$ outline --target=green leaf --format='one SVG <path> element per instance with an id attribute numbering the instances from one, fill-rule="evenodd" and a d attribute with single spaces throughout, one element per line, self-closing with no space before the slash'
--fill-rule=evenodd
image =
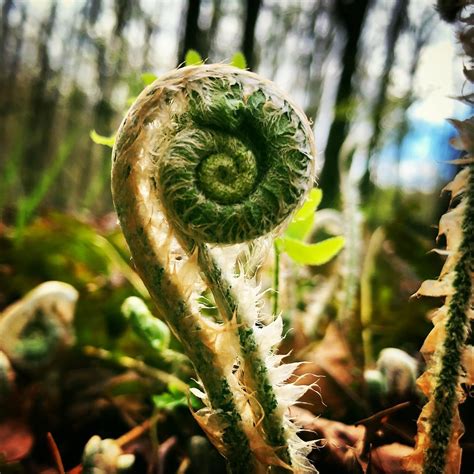
<path id="1" fill-rule="evenodd" d="M 308 216 L 313 214 L 316 210 L 321 202 L 323 194 L 322 190 L 318 188 L 312 188 L 307 199 L 301 208 L 296 214 L 297 217 L 304 218 Z"/>
<path id="2" fill-rule="evenodd" d="M 341 236 L 336 236 L 311 245 L 292 238 L 284 237 L 281 240 L 281 244 L 284 250 L 295 262 L 305 265 L 321 265 L 326 263 L 336 256 L 343 247 L 345 243 L 345 239 Z"/>
<path id="3" fill-rule="evenodd" d="M 189 49 L 186 54 L 185 59 L 185 65 L 188 66 L 194 65 L 198 65 L 203 63 L 201 56 L 197 51 L 193 49 Z"/>
<path id="4" fill-rule="evenodd" d="M 172 382 L 168 384 L 168 389 L 170 393 L 176 397 L 179 397 L 184 395 L 182 389 L 181 389 L 176 385 Z"/>
<path id="5" fill-rule="evenodd" d="M 169 347 L 170 341 L 170 331 L 167 325 L 162 321 L 152 315 L 144 301 L 137 297 L 128 297 L 121 306 L 121 310 L 126 319 L 130 322 L 130 326 L 137 336 L 146 342 L 158 352 Z"/>
<path id="6" fill-rule="evenodd" d="M 314 222 L 315 212 L 321 201 L 322 197 L 322 190 L 315 188 L 311 190 L 311 191 L 307 199 L 300 210 L 295 215 L 292 221 L 289 225 L 285 233 L 285 236 L 297 240 L 304 240 L 310 232 Z"/>
<path id="7" fill-rule="evenodd" d="M 154 82 L 157 78 L 158 77 L 154 74 L 149 72 L 146 72 L 141 75 L 141 79 L 144 85 L 147 86 Z"/>
<path id="8" fill-rule="evenodd" d="M 236 52 L 233 56 L 231 60 L 231 65 L 238 68 L 243 69 L 247 69 L 247 62 L 245 57 L 243 53 L 241 52 Z"/>
<path id="9" fill-rule="evenodd" d="M 162 394 L 152 396 L 152 400 L 156 408 L 164 410 L 170 410 L 170 411 L 179 406 L 187 406 L 187 399 L 185 395 L 181 392 L 174 393 L 166 392 Z"/>
<path id="10" fill-rule="evenodd" d="M 116 135 L 114 134 L 108 137 L 100 135 L 94 130 L 93 129 L 90 133 L 90 137 L 94 143 L 101 145 L 107 146 L 111 148 L 113 148 L 115 141 L 115 139 Z"/>

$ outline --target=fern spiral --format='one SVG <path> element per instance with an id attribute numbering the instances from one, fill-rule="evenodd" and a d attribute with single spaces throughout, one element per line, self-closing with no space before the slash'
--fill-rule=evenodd
<path id="1" fill-rule="evenodd" d="M 232 472 L 258 471 L 257 466 L 272 465 L 294 470 L 288 436 L 296 438 L 291 422 L 285 419 L 284 411 L 290 403 L 280 403 L 277 389 L 291 373 L 290 369 L 271 374 L 281 360 L 272 354 L 271 345 L 262 343 L 262 336 L 258 290 L 250 280 L 236 274 L 236 255 L 260 237 L 269 237 L 282 228 L 304 199 L 314 180 L 315 154 L 312 131 L 303 113 L 273 84 L 252 73 L 225 65 L 203 65 L 178 69 L 160 78 L 142 92 L 122 123 L 113 153 L 112 187 L 115 206 L 138 271 L 147 286 L 160 314 L 183 344 L 203 385 L 208 410 L 200 419 L 209 436 L 228 460 Z M 199 297 L 205 289 L 210 289 L 222 318 L 221 322 L 211 321 L 200 313 Z M 275 320 L 265 331 L 281 334 L 280 320 Z"/>
<path id="2" fill-rule="evenodd" d="M 225 66 L 204 66 L 182 69 L 164 78 L 148 92 L 155 102 L 153 109 L 147 109 L 147 121 L 160 121 L 159 128 L 155 127 L 149 152 L 153 155 L 156 166 L 155 178 L 159 181 L 159 189 L 169 217 L 182 233 L 196 241 L 222 243 L 235 243 L 253 239 L 272 230 L 286 219 L 299 203 L 309 185 L 313 167 L 313 147 L 306 121 L 279 92 L 254 74 Z"/>
<path id="3" fill-rule="evenodd" d="M 73 343 L 74 339 L 73 321 L 76 303 L 79 295 L 76 289 L 67 283 L 56 281 L 49 281 L 41 284 L 29 292 L 20 300 L 6 308 L 0 315 L 0 351 L 6 355 L 14 367 L 33 372 L 42 370 L 60 357 L 63 351 Z"/>

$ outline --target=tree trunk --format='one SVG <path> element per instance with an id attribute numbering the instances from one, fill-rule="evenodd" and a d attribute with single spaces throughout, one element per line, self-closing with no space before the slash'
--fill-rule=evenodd
<path id="1" fill-rule="evenodd" d="M 25 147 L 22 159 L 22 164 L 34 163 L 34 167 L 26 166 L 23 178 L 25 194 L 31 192 L 38 178 L 37 169 L 43 169 L 48 164 L 49 148 L 52 137 L 51 133 L 60 93 L 57 89 L 49 92 L 47 86 L 58 75 L 51 69 L 49 55 L 49 43 L 57 18 L 57 2 L 53 1 L 51 5 L 48 16 L 42 25 L 38 41 L 38 66 L 39 72 L 32 84 L 32 88 L 29 109 L 29 115 L 27 129 L 31 131 L 28 142 Z"/>
<path id="2" fill-rule="evenodd" d="M 194 49 L 198 51 L 204 59 L 207 57 L 207 51 L 204 51 L 200 39 L 202 33 L 198 25 L 199 13 L 200 15 L 201 0 L 188 0 L 188 2 L 184 35 L 181 41 L 181 45 L 179 51 L 178 64 L 184 63 L 186 52 L 190 49 Z"/>
<path id="3" fill-rule="evenodd" d="M 368 146 L 366 168 L 361 184 L 361 191 L 363 200 L 369 196 L 373 190 L 373 184 L 370 178 L 370 170 L 369 165 L 373 154 L 378 144 L 382 130 L 381 125 L 386 102 L 387 91 L 390 80 L 390 75 L 394 63 L 396 44 L 401 33 L 408 20 L 408 8 L 409 0 L 397 0 L 393 9 L 391 16 L 391 20 L 386 32 L 386 55 L 378 92 L 373 109 L 373 129 L 371 138 Z"/>
<path id="4" fill-rule="evenodd" d="M 345 35 L 345 42 L 341 60 L 342 70 L 336 97 L 335 116 L 329 132 L 325 153 L 325 162 L 320 177 L 320 184 L 323 190 L 323 207 L 332 207 L 337 206 L 340 186 L 339 165 L 339 152 L 349 129 L 351 114 L 347 109 L 350 105 L 353 94 L 352 80 L 356 70 L 356 62 L 359 42 L 366 13 L 368 9 L 369 0 L 337 0 L 335 7 L 336 20 Z"/>
<path id="5" fill-rule="evenodd" d="M 242 45 L 242 51 L 245 56 L 247 63 L 247 65 L 251 70 L 255 68 L 257 62 L 256 57 L 254 43 L 255 45 L 255 29 L 258 16 L 262 1 L 260 0 L 246 0 L 245 23 Z"/>

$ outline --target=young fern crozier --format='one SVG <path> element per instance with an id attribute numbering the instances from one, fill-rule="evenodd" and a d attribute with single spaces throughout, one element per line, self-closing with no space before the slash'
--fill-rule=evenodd
<path id="1" fill-rule="evenodd" d="M 116 209 L 137 269 L 152 297 L 159 313 L 182 343 L 205 390 L 196 392 L 208 406 L 194 415 L 216 446 L 227 459 L 231 472 L 267 472 L 269 465 L 275 471 L 309 472 L 313 469 L 305 457 L 312 445 L 302 442 L 296 435 L 296 428 L 287 415 L 287 409 L 307 388 L 285 383 L 295 368 L 294 364 L 280 365 L 281 358 L 272 351 L 281 338 L 282 322 L 279 317 L 267 325 L 263 325 L 258 285 L 243 267 L 244 259 L 250 268 L 261 258 L 259 250 L 271 247 L 272 238 L 282 229 L 302 202 L 314 182 L 315 152 L 312 131 L 303 113 L 273 84 L 252 73 L 225 65 L 189 66 L 169 73 L 145 89 L 130 109 L 119 130 L 113 154 L 112 188 Z M 199 298 L 207 288 L 211 290 L 221 321 L 212 320 L 202 314 Z"/>
<path id="2" fill-rule="evenodd" d="M 67 283 L 56 281 L 49 281 L 39 285 L 28 293 L 20 300 L 7 307 L 0 315 L 0 351 L 6 355 L 14 368 L 30 372 L 41 371 L 58 359 L 65 350 L 74 343 L 74 332 L 73 323 L 76 303 L 79 295 L 76 289 Z"/>

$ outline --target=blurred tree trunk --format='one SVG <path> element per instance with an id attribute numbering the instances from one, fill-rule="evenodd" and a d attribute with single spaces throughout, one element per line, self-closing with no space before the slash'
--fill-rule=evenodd
<path id="1" fill-rule="evenodd" d="M 3 2 L 2 9 L 1 25 L 0 34 L 0 78 L 2 81 L 1 86 L 3 81 L 7 75 L 6 62 L 5 64 L 6 56 L 6 52 L 9 33 L 10 29 L 9 20 L 9 13 L 13 6 L 13 0 L 6 0 Z"/>
<path id="2" fill-rule="evenodd" d="M 352 80 L 356 71 L 359 42 L 365 17 L 369 4 L 369 0 L 335 0 L 335 16 L 338 24 L 345 36 L 345 42 L 341 58 L 342 70 L 336 96 L 335 115 L 329 133 L 325 153 L 325 159 L 320 178 L 320 184 L 323 190 L 323 207 L 333 207 L 337 205 L 340 188 L 339 163 L 339 153 L 343 142 L 347 134 L 351 119 L 351 101 L 353 97 L 353 89 Z"/>
<path id="3" fill-rule="evenodd" d="M 23 4 L 20 8 L 21 14 L 20 24 L 16 29 L 16 34 L 14 52 L 12 60 L 10 66 L 10 70 L 8 76 L 8 84 L 6 90 L 10 92 L 8 95 L 8 99 L 10 102 L 14 94 L 11 94 L 13 87 L 16 82 L 18 72 L 20 64 L 22 48 L 24 39 L 24 35 L 26 20 L 27 19 L 26 6 Z"/>
<path id="4" fill-rule="evenodd" d="M 8 0 L 3 4 L 2 11 L 2 21 L 0 43 L 0 113 L 4 118 L 0 124 L 0 143 L 5 144 L 4 134 L 7 120 L 5 119 L 13 112 L 12 106 L 15 95 L 15 85 L 20 63 L 20 57 L 23 44 L 26 19 L 26 8 L 23 4 L 20 8 L 20 23 L 15 29 L 13 34 L 14 46 L 10 52 L 7 47 L 10 29 L 9 20 L 9 12 L 13 5 L 12 1 Z"/>
<path id="5" fill-rule="evenodd" d="M 70 188 L 68 194 L 67 203 L 68 207 L 73 209 L 78 207 L 76 203 L 83 203 L 84 196 L 90 185 L 91 173 L 93 169 L 93 157 L 97 152 L 91 139 L 86 139 L 79 143 L 75 150 L 75 156 L 84 158 L 74 160 L 75 167 L 74 182 L 69 184 Z M 73 55 L 71 62 L 73 71 L 80 71 L 84 58 L 84 45 L 95 47 L 95 41 L 90 37 L 95 35 L 95 25 L 99 18 L 102 12 L 102 0 L 86 0 L 80 11 L 80 20 L 77 32 L 74 36 Z M 72 78 L 71 92 L 68 98 L 68 107 L 80 111 L 72 120 L 76 121 L 76 126 L 87 124 L 85 128 L 87 130 L 91 128 L 90 123 L 97 118 L 91 116 L 95 110 L 91 111 L 87 96 L 78 84 L 79 75 L 74 74 Z"/>
<path id="6" fill-rule="evenodd" d="M 149 56 L 151 44 L 152 37 L 155 31 L 156 26 L 154 22 L 149 18 L 145 18 L 144 46 L 143 50 L 142 63 L 142 71 L 145 72 L 153 69 L 153 67 L 149 60 Z"/>
<path id="7" fill-rule="evenodd" d="M 184 33 L 179 50 L 178 64 L 182 64 L 184 62 L 186 53 L 189 49 L 194 49 L 200 53 L 203 58 L 207 58 L 207 51 L 204 50 L 202 42 L 202 33 L 199 27 L 198 22 L 201 4 L 201 0 L 188 0 L 187 5 L 186 20 Z"/>
<path id="8" fill-rule="evenodd" d="M 102 0 L 87 0 L 85 7 L 87 19 L 89 23 L 89 24 L 94 25 L 96 22 L 101 12 L 102 8 Z"/>
<path id="9" fill-rule="evenodd" d="M 187 4 L 185 28 L 180 44 L 178 59 L 178 65 L 184 63 L 186 52 L 191 49 L 197 50 L 204 60 L 209 59 L 209 57 L 222 14 L 222 0 L 212 0 L 213 9 L 210 24 L 208 30 L 202 30 L 199 26 L 198 22 L 201 9 L 201 0 L 188 0 Z"/>
<path id="10" fill-rule="evenodd" d="M 26 128 L 30 133 L 27 145 L 24 150 L 22 163 L 26 164 L 34 162 L 34 166 L 25 166 L 24 183 L 26 195 L 30 192 L 38 177 L 37 169 L 45 169 L 49 155 L 49 147 L 52 136 L 51 132 L 56 112 L 59 95 L 57 87 L 49 91 L 47 85 L 58 75 L 51 69 L 49 55 L 49 41 L 54 28 L 57 16 L 57 1 L 52 1 L 47 19 L 42 24 L 38 42 L 38 58 L 39 72 L 32 85 L 31 102 L 29 108 L 29 119 Z"/>
<path id="11" fill-rule="evenodd" d="M 205 37 L 205 47 L 207 54 L 211 53 L 218 27 L 222 14 L 222 0 L 213 0 L 213 11 L 211 21 L 209 28 Z"/>
<path id="12" fill-rule="evenodd" d="M 394 62 L 396 45 L 399 37 L 404 28 L 406 27 L 408 19 L 408 10 L 409 0 L 397 0 L 390 16 L 391 20 L 388 26 L 386 34 L 386 54 L 378 91 L 372 113 L 373 121 L 373 126 L 372 135 L 369 144 L 367 154 L 366 169 L 361 182 L 361 190 L 362 200 L 364 200 L 370 195 L 373 190 L 374 185 L 370 178 L 370 161 L 375 150 L 378 145 L 382 129 L 382 121 L 387 100 L 387 91 L 390 80 L 390 76 Z"/>
<path id="13" fill-rule="evenodd" d="M 434 13 L 428 8 L 421 16 L 420 26 L 414 31 L 415 37 L 414 46 L 411 59 L 409 73 L 410 80 L 406 95 L 402 100 L 402 107 L 403 113 L 402 118 L 397 128 L 396 133 L 397 155 L 396 154 L 397 170 L 396 189 L 393 200 L 393 204 L 394 208 L 399 208 L 401 203 L 401 195 L 400 168 L 401 162 L 403 141 L 409 130 L 409 120 L 406 112 L 415 100 L 414 92 L 415 84 L 415 77 L 418 67 L 422 50 L 427 43 L 433 30 L 433 23 L 436 17 Z"/>
<path id="14" fill-rule="evenodd" d="M 96 64 L 98 80 L 98 84 L 101 94 L 94 106 L 94 117 L 93 128 L 104 135 L 110 135 L 113 130 L 112 121 L 116 112 L 112 103 L 112 96 L 115 85 L 119 80 L 127 63 L 129 44 L 124 34 L 124 30 L 134 14 L 140 12 L 138 3 L 128 2 L 128 0 L 115 0 L 115 26 L 112 34 L 108 41 L 104 38 L 96 38 L 94 43 L 96 50 Z M 90 168 L 89 185 L 84 197 L 83 205 L 87 208 L 94 206 L 94 212 L 103 212 L 111 206 L 110 192 L 104 193 L 104 189 L 109 189 L 110 172 L 108 161 L 111 152 L 103 146 L 100 150 L 96 148 L 90 159 Z M 116 61 L 111 67 L 110 63 L 111 51 L 116 52 Z"/>
<path id="15" fill-rule="evenodd" d="M 325 72 L 324 63 L 328 56 L 334 38 L 332 33 L 328 34 L 320 25 L 330 21 L 330 12 L 325 2 L 317 2 L 314 7 L 310 16 L 309 23 L 310 31 L 308 37 L 308 43 L 313 44 L 312 50 L 308 49 L 307 53 L 302 57 L 302 68 L 305 73 L 305 80 L 304 80 L 306 95 L 308 98 L 308 102 L 305 108 L 306 115 L 313 121 L 316 119 L 319 109 Z"/>
<path id="16" fill-rule="evenodd" d="M 265 37 L 262 45 L 262 49 L 265 50 L 265 59 L 270 63 L 271 71 L 269 74 L 269 78 L 274 78 L 277 73 L 284 47 L 285 47 L 284 42 L 282 43 L 281 39 L 286 37 L 288 32 L 288 27 L 287 22 L 284 21 L 285 17 L 285 8 L 278 3 L 275 3 L 268 8 L 271 10 L 271 24 L 272 26 L 267 37 Z"/>
<path id="17" fill-rule="evenodd" d="M 415 77 L 418 67 L 422 50 L 427 43 L 433 30 L 436 19 L 435 11 L 429 5 L 417 18 L 418 25 L 409 25 L 408 31 L 413 41 L 413 45 L 410 49 L 410 56 L 408 72 L 409 82 L 404 95 L 398 102 L 396 109 L 390 113 L 396 115 L 395 123 L 391 127 L 390 134 L 393 139 L 393 143 L 396 147 L 394 176 L 395 190 L 392 197 L 391 207 L 396 213 L 403 206 L 402 199 L 402 191 L 400 179 L 401 175 L 400 168 L 403 149 L 403 142 L 410 128 L 410 122 L 407 111 L 415 100 L 414 90 L 415 86 Z M 364 203 L 366 210 L 367 224 L 369 228 L 374 228 L 385 223 L 384 219 L 380 220 L 380 214 L 378 213 L 380 196 L 386 192 L 376 187 L 372 187 L 372 191 Z"/>
<path id="18" fill-rule="evenodd" d="M 262 1 L 260 0 L 247 0 L 246 2 L 244 31 L 242 43 L 242 51 L 245 56 L 247 63 L 247 65 L 251 70 L 255 68 L 257 60 L 257 56 L 255 53 L 255 29 L 258 16 Z"/>
<path id="19" fill-rule="evenodd" d="M 130 19 L 132 13 L 133 3 L 128 0 L 115 0 L 115 7 L 116 21 L 114 31 L 115 37 L 122 37 L 123 30 L 127 23 Z"/>
<path id="20" fill-rule="evenodd" d="M 315 4 L 312 9 L 308 19 L 308 27 L 307 31 L 308 43 L 311 43 L 313 46 L 312 50 L 307 49 L 302 55 L 301 60 L 301 65 L 305 75 L 305 80 L 304 80 L 306 95 L 309 98 L 307 106 L 305 108 L 305 113 L 311 120 L 315 119 L 318 107 L 320 96 L 319 88 L 321 84 L 320 81 L 321 75 L 314 72 L 312 66 L 315 61 L 319 47 L 316 25 L 317 20 L 321 11 L 320 6 L 321 5 Z"/>

